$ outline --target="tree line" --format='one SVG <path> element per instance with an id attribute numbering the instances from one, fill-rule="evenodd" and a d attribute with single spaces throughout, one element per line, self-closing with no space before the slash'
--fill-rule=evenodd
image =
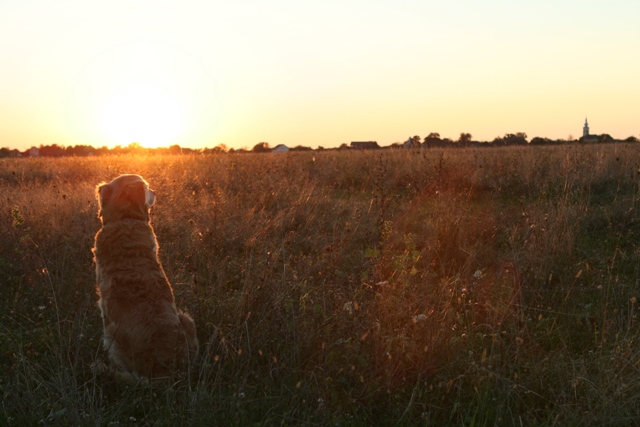
<path id="1" fill-rule="evenodd" d="M 105 146 L 97 148 L 90 145 L 63 146 L 58 144 L 42 145 L 22 151 L 5 147 L 0 148 L 0 158 L 13 157 L 29 157 L 33 156 L 50 157 L 73 157 L 138 154 L 153 155 L 176 155 L 238 153 L 252 152 L 257 153 L 264 153 L 271 152 L 273 148 L 268 142 L 260 142 L 251 149 L 234 149 L 221 144 L 211 148 L 194 149 L 172 145 L 168 147 L 149 148 L 143 147 L 139 142 L 134 142 L 124 147 L 119 145 L 111 149 Z M 638 138 L 631 136 L 623 140 L 617 140 L 607 134 L 595 135 L 586 142 L 583 138 L 575 139 L 571 136 L 567 139 L 554 140 L 541 137 L 535 137 L 529 141 L 526 133 L 521 132 L 513 133 L 508 133 L 501 137 L 497 137 L 490 141 L 475 141 L 470 133 L 461 133 L 457 139 L 443 138 L 435 131 L 422 138 L 416 134 L 403 143 L 397 142 L 383 148 L 438 148 L 490 147 L 511 146 L 533 146 L 556 145 L 575 143 L 584 143 L 639 142 Z M 317 151 L 326 150 L 321 145 L 315 149 L 305 146 L 299 145 L 288 149 L 288 151 Z M 341 150 L 351 149 L 346 142 L 334 149 Z"/>
<path id="2" fill-rule="evenodd" d="M 432 132 L 422 139 L 417 135 L 413 136 L 403 143 L 394 143 L 391 147 L 397 147 L 406 146 L 432 148 L 435 147 L 467 147 L 471 146 L 490 147 L 522 145 L 557 145 L 571 143 L 580 143 L 595 142 L 599 143 L 616 142 L 639 142 L 638 138 L 631 136 L 622 141 L 615 139 L 608 134 L 594 135 L 595 138 L 584 140 L 584 138 L 574 139 L 571 135 L 566 139 L 553 140 L 548 138 L 540 137 L 535 137 L 529 141 L 526 133 L 522 132 L 512 133 L 508 133 L 503 136 L 499 136 L 490 141 L 475 141 L 470 133 L 461 133 L 457 140 L 453 140 L 448 138 L 441 138 L 440 133 Z"/>

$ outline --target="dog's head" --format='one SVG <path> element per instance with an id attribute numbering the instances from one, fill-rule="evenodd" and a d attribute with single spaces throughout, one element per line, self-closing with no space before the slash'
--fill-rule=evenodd
<path id="1" fill-rule="evenodd" d="M 123 219 L 134 219 L 148 221 L 150 220 L 149 209 L 155 200 L 155 195 L 153 191 L 149 189 L 148 183 L 144 179 L 138 175 L 125 174 L 120 176 L 109 183 L 103 183 L 98 185 L 97 190 L 97 196 L 99 203 L 99 216 L 104 224 Z"/>

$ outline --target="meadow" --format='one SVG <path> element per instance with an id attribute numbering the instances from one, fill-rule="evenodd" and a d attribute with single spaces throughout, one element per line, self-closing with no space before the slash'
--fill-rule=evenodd
<path id="1" fill-rule="evenodd" d="M 634 425 L 640 420 L 640 335 L 639 311 L 640 227 L 640 145 L 618 144 L 539 147 L 342 151 L 237 155 L 0 159 L 0 425 L 150 425 L 154 426 L 205 425 L 470 425 Z M 121 383 L 101 368 L 105 363 L 91 249 L 99 225 L 94 187 L 123 173 L 140 173 L 157 193 L 151 219 L 159 240 L 161 260 L 179 304 L 194 316 L 201 345 L 199 359 L 190 376 L 174 383 L 153 386 Z"/>

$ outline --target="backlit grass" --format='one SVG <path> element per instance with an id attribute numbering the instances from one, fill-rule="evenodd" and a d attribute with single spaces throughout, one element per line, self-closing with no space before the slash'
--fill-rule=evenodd
<path id="1" fill-rule="evenodd" d="M 640 335 L 638 313 L 640 146 L 612 143 L 608 145 L 407 151 L 330 151 L 309 153 L 0 160 L 0 425 L 497 425 L 631 424 L 640 417 Z M 94 187 L 123 173 L 140 173 L 157 193 L 152 219 L 160 245 L 160 256 L 179 303 L 196 319 L 202 354 L 190 379 L 161 387 L 121 384 L 100 369 L 106 358 L 100 345 L 101 329 L 90 248 L 99 226 Z"/>

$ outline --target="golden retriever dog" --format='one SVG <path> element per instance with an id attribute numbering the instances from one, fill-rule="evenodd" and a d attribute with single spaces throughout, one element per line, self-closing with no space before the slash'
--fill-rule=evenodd
<path id="1" fill-rule="evenodd" d="M 102 314 L 104 330 L 104 346 L 114 367 L 122 373 L 136 377 L 157 378 L 169 377 L 175 372 L 185 370 L 197 355 L 198 347 L 194 322 L 189 315 L 176 308 L 173 291 L 158 258 L 158 243 L 150 221 L 149 209 L 155 200 L 155 195 L 143 178 L 137 175 L 122 175 L 108 183 L 102 183 L 96 188 L 102 227 L 96 235 L 93 251 L 96 268 L 97 291 L 100 298 L 98 304 Z"/>

